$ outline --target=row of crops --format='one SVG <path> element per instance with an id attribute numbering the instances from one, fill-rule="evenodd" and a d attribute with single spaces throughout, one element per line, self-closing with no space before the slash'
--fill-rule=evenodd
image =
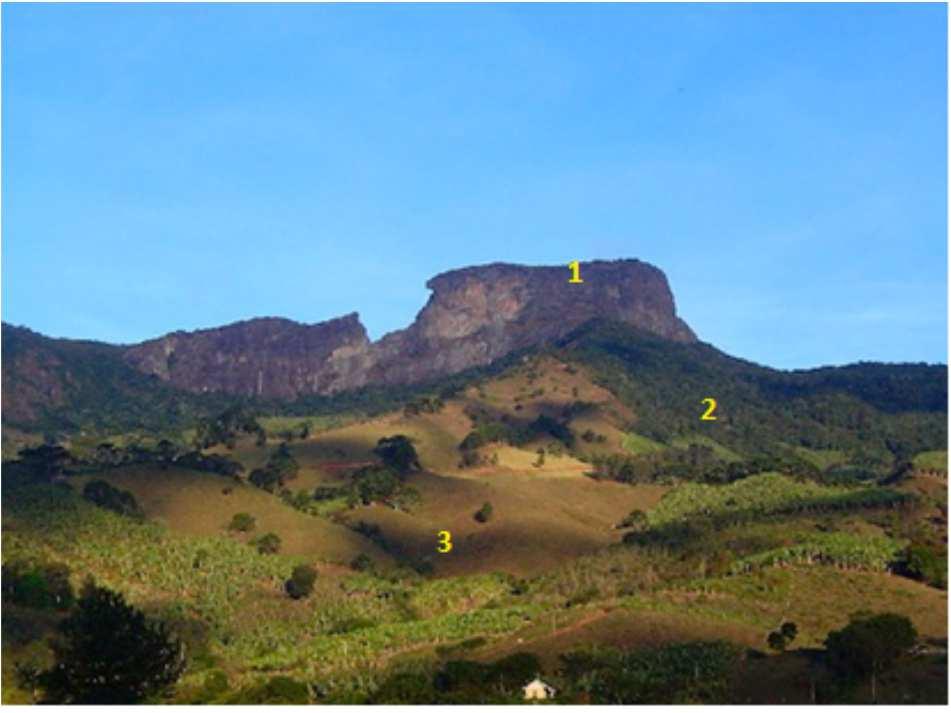
<path id="1" fill-rule="evenodd" d="M 125 594 L 130 601 L 174 624 L 198 620 L 207 627 L 209 649 L 240 671 L 302 670 L 328 672 L 364 666 L 406 648 L 509 632 L 522 625 L 531 607 L 497 607 L 494 603 L 504 598 L 511 586 L 503 575 L 483 575 L 438 580 L 387 578 L 358 572 L 344 577 L 318 577 L 313 595 L 303 601 L 291 602 L 283 592 L 283 584 L 301 558 L 262 554 L 229 537 L 188 537 L 175 535 L 159 524 L 132 520 L 94 506 L 64 487 L 29 486 L 4 493 L 4 561 L 22 560 L 66 563 L 71 568 L 75 587 L 88 572 L 101 584 Z"/>
<path id="2" fill-rule="evenodd" d="M 901 505 L 912 500 L 908 494 L 878 487 L 851 488 L 821 485 L 811 480 L 799 480 L 777 473 L 767 473 L 742 479 L 728 485 L 712 485 L 689 483 L 679 486 L 664 496 L 657 506 L 647 513 L 648 523 L 652 529 L 701 518 L 723 521 L 742 521 L 770 515 L 835 511 L 863 508 Z"/>
<path id="3" fill-rule="evenodd" d="M 816 534 L 795 545 L 768 550 L 742 559 L 734 563 L 731 568 L 731 574 L 743 574 L 767 567 L 778 566 L 823 564 L 841 568 L 874 571 L 886 571 L 899 557 L 906 543 L 882 536 L 860 536 L 843 532 Z"/>

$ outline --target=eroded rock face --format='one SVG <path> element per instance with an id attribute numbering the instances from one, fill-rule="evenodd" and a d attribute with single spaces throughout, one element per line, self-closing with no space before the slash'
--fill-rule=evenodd
<path id="1" fill-rule="evenodd" d="M 127 348 L 125 359 L 140 370 L 155 375 L 181 388 L 192 391 L 222 391 L 230 393 L 289 399 L 308 393 L 331 393 L 340 380 L 346 383 L 354 372 L 361 373 L 367 369 L 366 359 L 369 342 L 365 329 L 355 313 L 337 319 L 310 325 L 279 318 L 252 319 L 218 328 L 188 332 L 177 332 Z"/>
<path id="2" fill-rule="evenodd" d="M 500 263 L 446 272 L 428 281 L 432 296 L 409 328 L 388 334 L 378 342 L 370 343 L 356 313 L 311 326 L 277 318 L 255 319 L 218 328 L 188 333 L 179 332 L 127 348 L 126 359 L 140 370 L 192 391 L 218 390 L 233 393 L 288 399 L 305 394 L 327 394 L 371 384 L 414 383 L 489 363 L 513 351 L 556 339 L 594 318 L 622 321 L 675 341 L 694 341 L 697 337 L 676 315 L 673 297 L 664 274 L 654 266 L 635 260 L 583 262 L 581 269 L 582 284 L 569 284 L 567 267 L 526 267 Z"/>
<path id="3" fill-rule="evenodd" d="M 654 266 L 635 260 L 585 262 L 581 266 L 582 284 L 568 283 L 569 271 L 564 267 L 525 267 L 500 263 L 452 271 L 436 276 L 426 284 L 434 293 L 409 329 L 388 335 L 375 345 L 377 367 L 376 380 L 392 383 L 409 383 L 489 363 L 513 351 L 547 342 L 565 335 L 582 324 L 596 318 L 622 321 L 675 341 L 696 341 L 694 333 L 676 315 L 673 297 L 664 274 Z"/>

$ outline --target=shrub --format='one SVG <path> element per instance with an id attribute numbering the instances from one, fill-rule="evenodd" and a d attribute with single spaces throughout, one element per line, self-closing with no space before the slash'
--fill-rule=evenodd
<path id="1" fill-rule="evenodd" d="M 372 570 L 373 566 L 373 562 L 371 558 L 364 553 L 361 553 L 350 562 L 350 567 L 355 571 L 361 572 L 365 571 Z"/>
<path id="2" fill-rule="evenodd" d="M 234 514 L 228 526 L 228 530 L 239 532 L 250 532 L 254 530 L 256 524 L 256 520 L 251 514 L 244 512 Z"/>
<path id="3" fill-rule="evenodd" d="M 264 534 L 252 541 L 252 544 L 256 546 L 257 550 L 260 554 L 275 554 L 279 552 L 282 542 L 280 537 L 272 532 Z"/>
<path id="4" fill-rule="evenodd" d="M 299 565 L 294 568 L 291 578 L 285 582 L 285 589 L 289 596 L 294 599 L 301 599 L 307 597 L 313 592 L 314 586 L 317 576 L 317 572 L 313 567 L 306 565 Z"/>
<path id="5" fill-rule="evenodd" d="M 307 685 L 286 676 L 275 676 L 267 681 L 252 687 L 241 690 L 226 701 L 230 704 L 251 704 L 255 705 L 268 704 L 294 704 L 301 705 L 310 703 L 310 697 Z"/>
<path id="6" fill-rule="evenodd" d="M 941 589 L 947 589 L 947 554 L 939 547 L 921 543 L 913 543 L 907 549 L 905 555 L 905 569 L 910 576 L 924 582 Z"/>
<path id="7" fill-rule="evenodd" d="M 493 517 L 493 507 L 490 502 L 485 502 L 479 510 L 474 515 L 475 520 L 481 523 L 486 523 Z"/>
<path id="8" fill-rule="evenodd" d="M 13 561 L 2 565 L 3 598 L 19 605 L 37 608 L 68 609 L 74 601 L 74 593 L 69 579 L 70 571 L 67 565 L 60 563 L 42 563 L 19 561 Z"/>
<path id="9" fill-rule="evenodd" d="M 141 519 L 143 515 L 132 493 L 118 489 L 103 480 L 94 480 L 87 483 L 83 490 L 83 497 L 98 506 L 132 518 Z"/>
<path id="10" fill-rule="evenodd" d="M 402 672 L 393 675 L 386 679 L 372 695 L 369 702 L 373 704 L 406 705 L 435 703 L 435 692 L 429 678 L 426 674 L 418 672 Z"/>

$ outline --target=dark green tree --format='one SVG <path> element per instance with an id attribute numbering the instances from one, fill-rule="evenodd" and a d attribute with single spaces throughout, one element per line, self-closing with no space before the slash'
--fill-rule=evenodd
<path id="1" fill-rule="evenodd" d="M 134 496 L 129 492 L 116 488 L 104 480 L 94 480 L 87 483 L 83 490 L 83 497 L 98 506 L 126 516 L 138 519 L 144 517 Z"/>
<path id="2" fill-rule="evenodd" d="M 248 513 L 242 512 L 234 515 L 227 529 L 238 532 L 251 532 L 255 527 L 256 521 L 254 517 Z"/>
<path id="3" fill-rule="evenodd" d="M 34 448 L 24 448 L 18 452 L 19 460 L 34 477 L 40 480 L 50 480 L 54 477 L 63 474 L 65 468 L 72 460 L 70 453 L 63 446 L 45 444 Z"/>
<path id="4" fill-rule="evenodd" d="M 149 620 L 141 611 L 127 604 L 121 594 L 88 583 L 75 611 L 59 625 L 61 637 L 52 644 L 55 660 L 53 667 L 39 675 L 39 685 L 43 689 L 45 702 L 63 704 L 133 704 L 156 698 L 176 682 L 185 667 L 184 648 L 169 635 L 163 623 Z"/>
<path id="5" fill-rule="evenodd" d="M 485 502 L 481 508 L 475 513 L 474 518 L 481 523 L 486 523 L 493 517 L 493 507 L 490 502 Z"/>
<path id="6" fill-rule="evenodd" d="M 306 565 L 299 565 L 294 568 L 291 578 L 285 582 L 285 589 L 288 595 L 294 599 L 299 599 L 307 597 L 313 592 L 314 586 L 317 576 L 317 572 L 313 567 Z"/>
<path id="7" fill-rule="evenodd" d="M 264 554 L 275 554 L 279 552 L 282 544 L 281 538 L 276 533 L 270 532 L 262 535 L 254 540 L 251 544 L 255 545 L 259 553 Z"/>
<path id="8" fill-rule="evenodd" d="M 390 437 L 380 438 L 373 452 L 382 459 L 384 464 L 392 468 L 403 477 L 413 470 L 417 470 L 421 468 L 417 453 L 411 441 L 407 436 L 398 434 Z"/>
<path id="9" fill-rule="evenodd" d="M 849 624 L 841 630 L 831 632 L 825 642 L 828 658 L 832 667 L 847 675 L 870 675 L 872 700 L 877 701 L 877 680 L 879 675 L 893 665 L 900 655 L 912 647 L 917 640 L 918 634 L 911 621 L 906 617 L 892 613 L 873 615 L 866 612 L 854 613 Z"/>

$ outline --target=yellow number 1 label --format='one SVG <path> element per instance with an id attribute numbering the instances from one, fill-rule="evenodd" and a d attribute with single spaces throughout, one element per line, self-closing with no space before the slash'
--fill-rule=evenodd
<path id="1" fill-rule="evenodd" d="M 451 539 L 451 533 L 448 531 L 441 531 L 438 533 L 439 545 L 436 550 L 441 553 L 447 553 L 451 551 L 453 546 Z"/>
<path id="2" fill-rule="evenodd" d="M 568 266 L 571 270 L 572 276 L 568 281 L 570 283 L 583 283 L 583 279 L 581 279 L 580 274 L 580 264 L 577 260 L 569 263 Z"/>
<path id="3" fill-rule="evenodd" d="M 702 400 L 702 403 L 709 405 L 707 409 L 700 418 L 701 420 L 710 421 L 717 420 L 717 416 L 713 415 L 717 407 L 717 403 L 715 399 L 708 397 Z"/>

